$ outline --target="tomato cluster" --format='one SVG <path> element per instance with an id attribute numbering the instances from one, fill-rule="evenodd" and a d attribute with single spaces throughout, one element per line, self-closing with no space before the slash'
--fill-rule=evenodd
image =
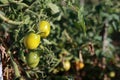
<path id="1" fill-rule="evenodd" d="M 84 66 L 85 66 L 83 62 L 79 61 L 75 61 L 75 65 L 74 66 L 77 71 L 78 71 L 84 68 Z M 69 71 L 71 67 L 71 64 L 69 60 L 67 60 L 63 62 L 63 67 L 65 71 Z"/>
<path id="2" fill-rule="evenodd" d="M 37 34 L 33 32 L 28 33 L 24 38 L 24 45 L 27 49 L 32 50 L 36 49 L 39 45 L 41 40 L 41 38 L 46 38 L 50 33 L 50 23 L 46 21 L 41 21 L 39 24 L 38 30 L 39 32 L 38 33 L 40 34 Z M 26 61 L 29 67 L 34 68 L 38 65 L 40 58 L 37 52 L 30 52 L 26 57 Z"/>

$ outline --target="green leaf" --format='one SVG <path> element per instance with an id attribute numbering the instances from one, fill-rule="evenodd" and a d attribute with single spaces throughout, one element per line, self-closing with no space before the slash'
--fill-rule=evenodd
<path id="1" fill-rule="evenodd" d="M 47 6 L 52 10 L 52 14 L 56 14 L 56 13 L 60 12 L 59 8 L 56 4 L 50 3 L 49 2 Z"/>
<path id="2" fill-rule="evenodd" d="M 20 55 L 20 59 L 24 62 L 26 63 L 26 58 L 25 58 L 23 50 L 20 50 L 19 55 Z"/>
<path id="3" fill-rule="evenodd" d="M 26 15 L 28 16 L 25 16 L 25 18 L 24 23 L 27 24 L 30 22 L 30 16 Z"/>
<path id="4" fill-rule="evenodd" d="M 1 14 L 5 16 L 5 13 L 1 11 L 0 10 L 0 14 Z"/>
<path id="5" fill-rule="evenodd" d="M 8 0 L 1 0 L 0 2 L 4 4 L 8 3 Z"/>
<path id="6" fill-rule="evenodd" d="M 116 31 L 117 31 L 117 27 L 115 23 L 115 21 L 113 21 L 112 24 L 113 29 Z"/>
<path id="7" fill-rule="evenodd" d="M 52 45 L 50 44 L 58 45 L 53 41 L 50 42 L 49 40 L 45 39 L 43 39 L 44 43 L 48 45 Z"/>
<path id="8" fill-rule="evenodd" d="M 84 7 L 82 6 L 81 6 L 78 11 L 78 21 L 79 19 L 78 24 L 82 27 L 85 37 L 86 35 L 86 29 L 85 22 L 83 16 Z"/>
<path id="9" fill-rule="evenodd" d="M 118 21 L 120 20 L 118 15 L 116 14 L 112 14 L 113 18 Z"/>

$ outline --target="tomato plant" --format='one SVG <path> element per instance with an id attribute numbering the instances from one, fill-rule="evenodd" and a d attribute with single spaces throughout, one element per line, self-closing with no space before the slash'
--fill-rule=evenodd
<path id="1" fill-rule="evenodd" d="M 21 79 L 26 80 L 60 80 L 58 79 L 65 80 L 80 80 L 78 79 L 85 80 L 108 80 L 112 79 L 116 80 L 120 79 L 119 75 L 120 73 L 120 59 L 119 55 L 120 51 L 120 37 L 119 39 L 120 31 L 120 17 L 119 12 L 120 14 L 120 9 L 119 0 L 0 0 L 0 53 L 2 53 L 3 69 L 3 76 L 5 80 Z M 111 77 L 109 74 L 110 71 L 114 71 L 115 72 L 110 74 L 114 77 Z"/>

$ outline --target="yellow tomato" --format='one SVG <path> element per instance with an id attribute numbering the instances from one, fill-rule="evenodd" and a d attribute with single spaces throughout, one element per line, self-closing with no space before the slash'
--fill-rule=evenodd
<path id="1" fill-rule="evenodd" d="M 65 71 L 68 71 L 70 69 L 71 65 L 69 61 L 68 60 L 63 62 L 63 67 Z"/>
<path id="2" fill-rule="evenodd" d="M 30 49 L 34 49 L 37 48 L 40 42 L 40 35 L 38 35 L 32 32 L 33 33 L 29 33 L 26 37 L 25 35 L 24 42 L 24 44 L 26 48 Z"/>
<path id="3" fill-rule="evenodd" d="M 53 74 L 57 74 L 59 71 L 59 70 L 55 68 L 54 70 L 53 68 Z"/>
<path id="4" fill-rule="evenodd" d="M 116 76 L 114 75 L 116 75 L 114 71 L 111 71 L 109 74 L 109 76 L 112 78 Z"/>
<path id="5" fill-rule="evenodd" d="M 28 55 L 27 53 L 26 60 L 29 67 L 34 68 L 39 64 L 40 58 L 37 52 L 30 52 Z"/>
<path id="6" fill-rule="evenodd" d="M 50 26 L 49 22 L 45 21 L 41 21 L 39 24 L 39 29 L 41 37 L 46 38 L 50 33 Z"/>

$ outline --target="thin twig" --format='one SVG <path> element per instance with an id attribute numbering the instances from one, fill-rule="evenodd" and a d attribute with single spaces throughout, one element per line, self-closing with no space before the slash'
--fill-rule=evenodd
<path id="1" fill-rule="evenodd" d="M 69 34 L 68 34 L 66 30 L 64 30 L 64 34 L 67 39 L 71 44 L 73 41 Z"/>
<path id="2" fill-rule="evenodd" d="M 80 62 L 83 62 L 82 52 L 83 51 L 79 50 L 79 56 Z"/>
<path id="3" fill-rule="evenodd" d="M 4 21 L 10 24 L 19 25 L 24 23 L 22 21 L 18 22 L 17 21 L 13 21 L 7 18 L 0 13 L 0 18 Z"/>

